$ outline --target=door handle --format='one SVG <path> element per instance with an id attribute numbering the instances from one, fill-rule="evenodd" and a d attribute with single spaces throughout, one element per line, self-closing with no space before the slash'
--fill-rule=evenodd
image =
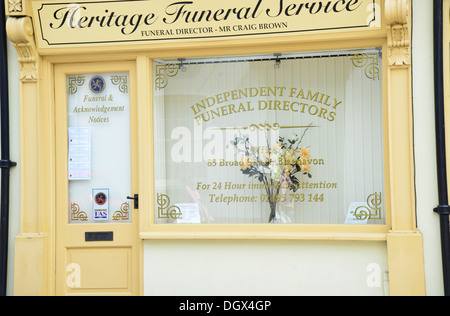
<path id="1" fill-rule="evenodd" d="M 139 209 L 139 196 L 138 194 L 134 194 L 134 197 L 127 196 L 127 199 L 132 200 L 134 200 L 134 209 Z"/>

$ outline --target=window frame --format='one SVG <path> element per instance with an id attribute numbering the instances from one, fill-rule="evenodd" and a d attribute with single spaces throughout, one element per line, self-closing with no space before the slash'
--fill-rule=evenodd
<path id="1" fill-rule="evenodd" d="M 150 120 L 145 123 L 147 131 L 146 138 L 151 150 L 147 152 L 142 159 L 151 163 L 144 168 L 151 171 L 151 181 L 142 181 L 140 196 L 144 197 L 142 207 L 149 210 L 142 219 L 141 227 L 141 238 L 146 239 L 268 239 L 335 240 L 366 240 L 385 241 L 391 226 L 390 185 L 391 178 L 389 165 L 390 147 L 389 131 L 388 82 L 388 55 L 387 40 L 381 31 L 374 31 L 363 34 L 357 32 L 335 34 L 333 41 L 330 34 L 325 34 L 318 36 L 295 37 L 294 41 L 285 42 L 283 38 L 272 41 L 270 45 L 260 44 L 260 40 L 238 41 L 238 45 L 216 44 L 211 49 L 193 50 L 189 49 L 181 50 L 169 50 L 164 53 L 147 54 L 145 61 L 149 83 L 148 87 L 152 87 L 147 100 L 150 110 L 147 114 Z M 201 58 L 274 53 L 274 46 L 280 52 L 314 52 L 344 49 L 359 49 L 381 47 L 382 53 L 381 65 L 383 98 L 383 140 L 385 164 L 384 176 L 385 182 L 385 224 L 367 224 L 363 225 L 343 224 L 204 224 L 155 224 L 155 213 L 158 207 L 153 197 L 155 196 L 153 163 L 154 155 L 153 114 L 153 85 L 155 78 L 153 66 L 153 60 L 186 58 Z M 319 44 L 310 38 L 322 38 Z M 145 119 L 146 115 L 139 117 Z M 353 33 L 355 37 L 349 36 Z"/>

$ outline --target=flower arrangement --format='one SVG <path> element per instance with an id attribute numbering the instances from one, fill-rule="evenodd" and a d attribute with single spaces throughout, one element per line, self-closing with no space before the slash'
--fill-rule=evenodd
<path id="1" fill-rule="evenodd" d="M 240 166 L 242 173 L 248 176 L 257 178 L 259 182 L 263 183 L 266 191 L 271 210 L 269 218 L 269 223 L 274 223 L 278 222 L 276 215 L 276 206 L 279 199 L 279 195 L 282 188 L 287 188 L 295 192 L 299 189 L 299 184 L 298 174 L 312 177 L 310 172 L 311 166 L 311 151 L 306 147 L 302 147 L 301 142 L 306 132 L 300 138 L 295 134 L 290 138 L 279 137 L 279 141 L 272 146 L 254 147 L 249 141 L 249 136 L 239 136 L 234 139 L 233 144 L 241 155 Z"/>

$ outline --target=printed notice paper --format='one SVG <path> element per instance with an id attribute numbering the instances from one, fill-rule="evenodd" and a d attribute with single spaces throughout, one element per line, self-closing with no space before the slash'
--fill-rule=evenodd
<path id="1" fill-rule="evenodd" d="M 68 149 L 68 164 L 69 180 L 91 180 L 91 127 L 72 127 L 68 129 L 68 140 L 69 144 Z"/>

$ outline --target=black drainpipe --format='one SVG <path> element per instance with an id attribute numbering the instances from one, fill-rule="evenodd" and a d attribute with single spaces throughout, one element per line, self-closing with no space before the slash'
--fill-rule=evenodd
<path id="1" fill-rule="evenodd" d="M 7 60 L 7 44 L 5 18 L 5 2 L 0 0 L 0 77 L 0 106 L 1 142 L 0 146 L 1 150 L 1 158 L 0 162 L 1 174 L 0 215 L 0 296 L 6 296 L 7 284 L 8 241 L 9 229 L 9 194 L 10 168 L 17 164 L 10 161 L 9 140 L 9 106 Z"/>
<path id="2" fill-rule="evenodd" d="M 445 296 L 450 296 L 450 220 L 449 222 L 450 208 L 448 198 L 446 155 L 445 128 L 444 105 L 444 78 L 443 73 L 444 69 L 443 54 L 443 0 L 434 0 L 434 70 L 435 92 L 435 112 L 436 134 L 437 156 L 437 168 L 438 184 L 439 206 L 433 210 L 440 215 L 441 242 L 444 283 L 444 290 Z"/>

